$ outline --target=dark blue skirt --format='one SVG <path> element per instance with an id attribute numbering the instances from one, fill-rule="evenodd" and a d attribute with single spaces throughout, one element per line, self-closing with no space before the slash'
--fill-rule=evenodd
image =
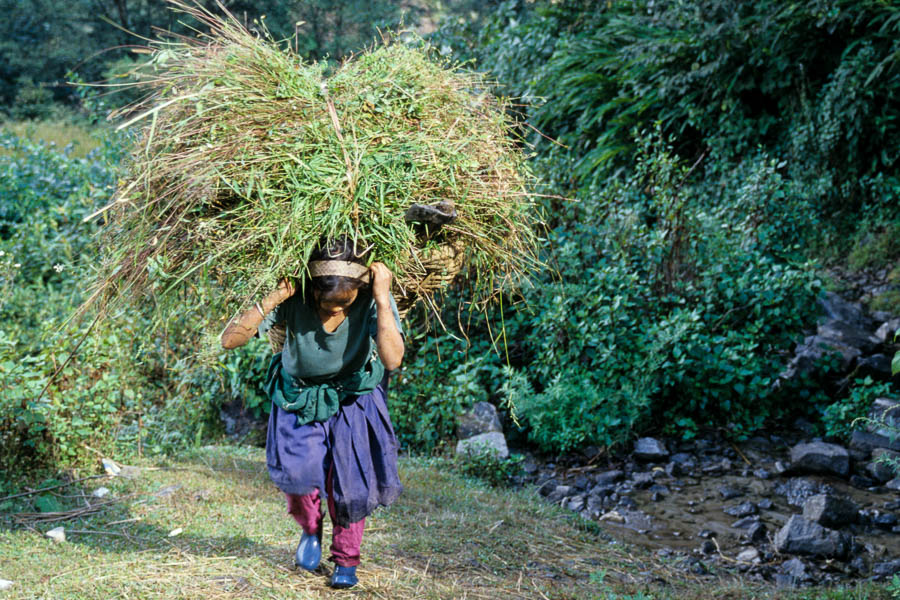
<path id="1" fill-rule="evenodd" d="M 372 393 L 344 400 L 338 413 L 326 421 L 299 425 L 295 415 L 281 409 L 273 403 L 268 426 L 266 451 L 269 474 L 274 483 L 285 493 L 304 495 L 318 489 L 322 497 L 326 497 L 325 480 L 330 468 L 332 472 L 333 496 L 338 524 L 345 527 L 366 517 L 379 506 L 387 506 L 394 502 L 402 491 L 397 469 L 398 444 L 386 406 L 387 377 Z"/>

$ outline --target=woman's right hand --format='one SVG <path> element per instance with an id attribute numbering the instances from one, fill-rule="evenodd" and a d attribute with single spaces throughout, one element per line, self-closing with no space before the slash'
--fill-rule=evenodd
<path id="1" fill-rule="evenodd" d="M 277 306 L 295 294 L 296 288 L 292 281 L 287 278 L 285 278 L 280 281 L 278 286 L 270 295 L 270 296 Z"/>

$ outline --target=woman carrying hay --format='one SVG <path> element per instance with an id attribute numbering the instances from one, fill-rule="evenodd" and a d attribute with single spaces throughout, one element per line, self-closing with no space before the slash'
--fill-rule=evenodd
<path id="1" fill-rule="evenodd" d="M 325 495 L 333 525 L 332 560 L 336 565 L 331 580 L 332 587 L 345 588 L 355 585 L 365 519 L 376 507 L 390 505 L 402 491 L 397 472 L 397 443 L 386 405 L 387 374 L 400 366 L 405 351 L 396 304 L 390 292 L 392 274 L 385 265 L 376 262 L 368 269 L 350 241 L 343 239 L 331 244 L 323 243 L 313 252 L 308 268 L 310 277 L 301 292 L 285 279 L 278 288 L 232 321 L 221 335 L 222 346 L 233 349 L 246 343 L 258 331 L 262 333 L 282 322 L 287 330 L 284 350 L 274 356 L 267 374 L 266 389 L 272 401 L 267 437 L 267 462 L 271 480 L 287 495 L 288 512 L 304 530 L 294 558 L 297 566 L 313 572 L 320 564 L 322 528 L 321 499 Z"/>

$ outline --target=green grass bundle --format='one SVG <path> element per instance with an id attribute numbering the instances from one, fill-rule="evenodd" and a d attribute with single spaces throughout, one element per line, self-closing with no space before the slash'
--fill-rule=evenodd
<path id="1" fill-rule="evenodd" d="M 319 239 L 349 235 L 393 270 L 400 297 L 421 285 L 429 259 L 448 247 L 463 248 L 467 272 L 477 274 L 476 297 L 482 300 L 534 266 L 535 244 L 523 153 L 510 135 L 514 126 L 504 101 L 494 98 L 483 76 L 437 61 L 428 50 L 387 42 L 358 55 L 330 71 L 327 64 L 303 62 L 289 47 L 253 34 L 231 17 L 220 18 L 198 7 L 177 4 L 210 31 L 195 38 L 153 43 L 152 75 L 141 83 L 151 94 L 122 126 L 141 125 L 141 133 L 114 201 L 104 212 L 109 223 L 94 301 L 103 302 L 144 291 L 165 299 L 202 287 L 211 316 L 225 317 L 275 286 L 279 277 L 303 277 L 307 257 Z M 432 205 L 452 200 L 459 218 L 435 231 L 403 219 L 410 204 Z"/>

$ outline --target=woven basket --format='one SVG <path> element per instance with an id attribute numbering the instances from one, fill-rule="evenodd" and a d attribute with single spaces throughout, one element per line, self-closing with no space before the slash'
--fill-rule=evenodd
<path id="1" fill-rule="evenodd" d="M 403 320 L 410 309 L 421 297 L 429 295 L 450 284 L 463 267 L 465 245 L 458 241 L 444 244 L 431 253 L 427 259 L 422 260 L 425 274 L 415 287 L 405 290 L 405 294 L 396 299 L 399 316 Z M 267 331 L 268 340 L 274 354 L 283 350 L 286 337 L 286 325 L 278 324 Z"/>

